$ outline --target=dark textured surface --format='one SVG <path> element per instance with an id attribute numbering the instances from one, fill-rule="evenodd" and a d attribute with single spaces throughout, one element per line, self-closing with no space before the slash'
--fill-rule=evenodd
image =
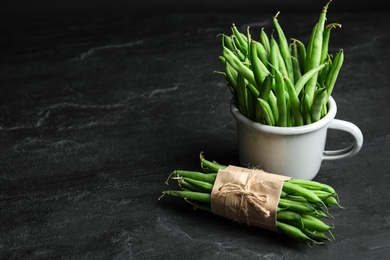
<path id="1" fill-rule="evenodd" d="M 222 69 L 218 59 L 220 44 L 217 34 L 228 31 L 232 21 L 243 29 L 249 24 L 254 32 L 262 26 L 271 29 L 271 14 L 227 14 L 197 13 L 185 15 L 171 14 L 146 17 L 85 16 L 3 17 L 1 22 L 0 91 L 0 259 L 278 259 L 385 259 L 390 253 L 389 167 L 390 131 L 389 115 L 390 53 L 388 27 L 389 13 L 329 13 L 328 19 L 344 25 L 332 33 L 331 46 L 334 50 L 344 48 L 346 60 L 333 94 L 338 106 L 337 118 L 351 121 L 360 127 L 364 136 L 363 148 L 354 158 L 325 163 L 315 180 L 330 184 L 338 191 L 345 210 L 333 209 L 336 241 L 322 246 L 309 247 L 272 232 L 246 227 L 207 213 L 193 210 L 188 204 L 168 197 L 158 202 L 161 191 L 167 188 L 163 181 L 173 169 L 199 169 L 198 154 L 203 150 L 207 158 L 226 164 L 238 164 L 234 121 L 228 109 L 230 95 L 222 77 L 212 71 Z M 318 14 L 281 15 L 279 19 L 287 34 L 305 41 Z M 345 147 L 349 141 L 348 136 L 330 132 L 328 147 Z"/>

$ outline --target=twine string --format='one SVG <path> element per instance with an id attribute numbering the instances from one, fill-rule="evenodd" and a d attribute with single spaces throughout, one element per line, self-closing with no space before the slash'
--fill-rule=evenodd
<path id="1" fill-rule="evenodd" d="M 251 191 L 251 182 L 254 176 L 253 174 L 250 174 L 247 179 L 245 185 L 242 185 L 234 183 L 226 183 L 218 189 L 218 196 L 222 194 L 234 194 L 240 197 L 240 206 L 238 210 L 237 209 L 237 214 L 238 220 L 242 220 L 242 214 L 246 218 L 246 222 L 249 226 L 250 224 L 248 209 L 249 211 L 249 205 L 254 205 L 255 209 L 265 216 L 266 218 L 270 217 L 270 211 L 265 208 L 263 204 L 267 202 L 268 197 L 267 194 L 260 194 L 256 192 Z"/>

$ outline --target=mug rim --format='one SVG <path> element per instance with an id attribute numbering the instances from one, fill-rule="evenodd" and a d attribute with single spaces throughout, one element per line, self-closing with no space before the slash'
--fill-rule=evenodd
<path id="1" fill-rule="evenodd" d="M 307 125 L 299 126 L 290 126 L 286 127 L 266 125 L 258 122 L 253 121 L 243 115 L 238 109 L 235 103 L 234 98 L 231 99 L 230 105 L 230 109 L 232 114 L 237 121 L 254 130 L 258 131 L 271 133 L 276 134 L 290 135 L 301 134 L 317 130 L 327 125 L 335 118 L 337 111 L 337 106 L 335 101 L 331 95 L 328 100 L 328 113 L 324 117 L 317 121 L 313 123 Z"/>

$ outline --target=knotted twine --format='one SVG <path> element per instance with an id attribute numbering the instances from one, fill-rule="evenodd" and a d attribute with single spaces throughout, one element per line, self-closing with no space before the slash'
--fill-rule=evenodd
<path id="1" fill-rule="evenodd" d="M 257 169 L 249 169 L 230 165 L 223 170 L 219 170 L 211 194 L 211 210 L 214 214 L 249 225 L 271 230 L 277 232 L 276 221 L 276 211 L 284 181 L 291 178 L 284 176 L 270 173 Z"/>

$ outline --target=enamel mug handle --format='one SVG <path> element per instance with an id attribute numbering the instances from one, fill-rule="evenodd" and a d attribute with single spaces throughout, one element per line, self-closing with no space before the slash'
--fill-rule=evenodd
<path id="1" fill-rule="evenodd" d="M 323 160 L 337 160 L 339 159 L 351 157 L 358 153 L 362 147 L 363 143 L 363 136 L 361 130 L 354 124 L 353 123 L 342 120 L 337 119 L 333 119 L 329 125 L 329 129 L 332 129 L 344 131 L 350 133 L 354 138 L 354 143 L 350 146 L 346 148 L 338 150 L 326 151 L 324 151 L 323 158 Z"/>

